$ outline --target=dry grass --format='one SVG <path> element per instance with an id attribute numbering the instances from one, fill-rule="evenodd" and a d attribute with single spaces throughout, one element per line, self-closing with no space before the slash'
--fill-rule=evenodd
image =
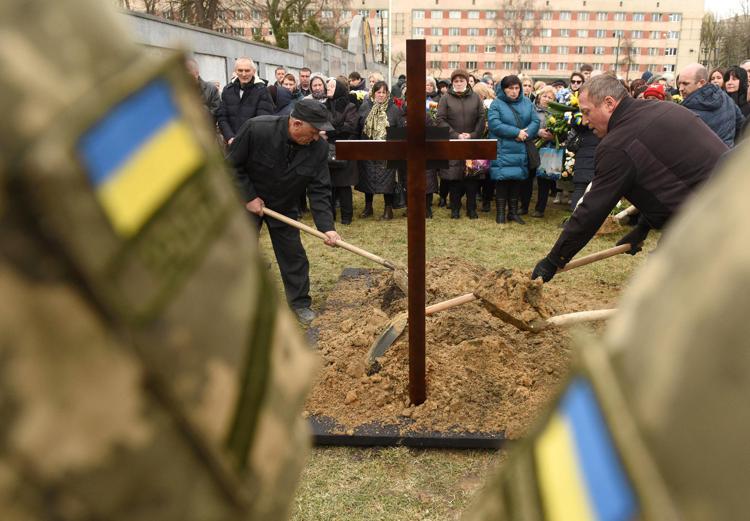
<path id="1" fill-rule="evenodd" d="M 418 451 L 401 448 L 379 449 L 319 448 L 313 450 L 295 498 L 293 519 L 297 521 L 334 520 L 456 520 L 489 471 L 502 458 L 498 453 L 486 451 Z M 554 205 L 550 202 L 544 219 L 526 218 L 527 226 L 494 223 L 494 208 L 490 214 L 480 213 L 480 220 L 450 220 L 448 210 L 434 207 L 434 219 L 427 221 L 427 257 L 459 256 L 489 268 L 507 267 L 529 270 L 547 253 L 559 235 L 559 224 L 568 214 L 561 205 Z M 350 226 L 338 226 L 338 231 L 345 240 L 386 258 L 406 264 L 407 255 L 405 210 L 397 210 L 394 221 L 379 221 L 377 217 L 382 211 L 382 198 L 376 196 L 375 218 L 357 219 L 364 203 L 359 193 L 355 198 L 355 219 Z M 344 267 L 378 267 L 374 263 L 343 250 L 325 247 L 319 239 L 302 236 L 311 264 L 311 292 L 314 308 L 321 307 Z M 556 277 L 551 283 L 560 288 L 607 286 L 622 287 L 643 258 L 642 254 L 635 257 L 621 255 Z M 581 255 L 613 246 L 619 234 L 593 239 Z M 271 271 L 280 288 L 280 279 L 266 231 L 261 236 L 262 248 L 272 262 Z M 656 237 L 652 234 L 644 249 L 654 249 Z M 303 221 L 312 224 L 308 213 Z"/>

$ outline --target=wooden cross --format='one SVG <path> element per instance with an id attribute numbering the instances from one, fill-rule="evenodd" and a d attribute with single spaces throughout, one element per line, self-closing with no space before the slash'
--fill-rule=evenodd
<path id="1" fill-rule="evenodd" d="M 493 140 L 426 140 L 425 127 L 426 94 L 425 39 L 407 40 L 407 139 L 392 141 L 336 141 L 336 155 L 339 159 L 356 160 L 408 160 L 407 180 L 408 270 L 409 376 L 409 394 L 411 402 L 417 406 L 426 400 L 425 369 L 425 224 L 426 200 L 425 193 L 427 160 L 496 159 L 497 142 Z"/>

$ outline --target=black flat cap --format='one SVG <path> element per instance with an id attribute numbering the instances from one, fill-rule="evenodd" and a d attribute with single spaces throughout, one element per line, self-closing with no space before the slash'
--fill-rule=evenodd
<path id="1" fill-rule="evenodd" d="M 295 105 L 291 113 L 291 117 L 308 123 L 319 130 L 330 131 L 334 130 L 329 118 L 329 112 L 323 104 L 315 100 L 300 100 Z"/>

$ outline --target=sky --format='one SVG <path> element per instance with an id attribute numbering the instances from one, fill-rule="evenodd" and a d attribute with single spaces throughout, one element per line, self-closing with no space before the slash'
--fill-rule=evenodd
<path id="1" fill-rule="evenodd" d="M 716 13 L 721 16 L 732 14 L 739 11 L 741 2 L 743 0 L 705 0 L 704 4 L 706 11 L 711 11 Z"/>

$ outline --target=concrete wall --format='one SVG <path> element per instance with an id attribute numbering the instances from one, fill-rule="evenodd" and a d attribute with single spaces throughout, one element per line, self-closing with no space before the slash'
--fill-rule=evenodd
<path id="1" fill-rule="evenodd" d="M 222 87 L 228 82 L 232 75 L 235 59 L 245 56 L 252 58 L 258 66 L 258 76 L 267 79 L 274 79 L 274 69 L 281 64 L 289 71 L 296 74 L 301 67 L 305 66 L 329 76 L 348 73 L 354 70 L 364 71 L 361 58 L 341 48 L 304 33 L 289 33 L 289 50 L 226 35 L 212 31 L 139 13 L 125 12 L 124 16 L 135 41 L 143 45 L 151 52 L 158 55 L 173 49 L 181 49 L 192 52 L 201 69 L 201 77 L 208 81 L 218 81 Z M 378 64 L 368 66 L 368 70 L 376 70 L 385 73 L 387 66 Z"/>

